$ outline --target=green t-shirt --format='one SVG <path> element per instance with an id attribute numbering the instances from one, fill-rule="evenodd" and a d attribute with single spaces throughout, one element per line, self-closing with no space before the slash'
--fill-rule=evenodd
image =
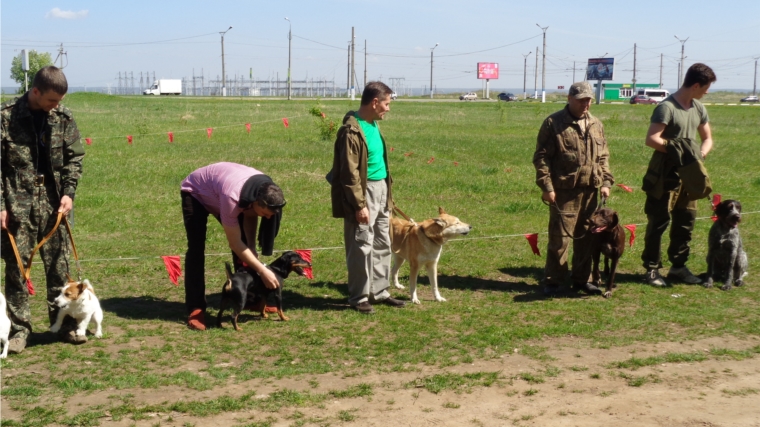
<path id="1" fill-rule="evenodd" d="M 384 155 L 384 144 L 376 121 L 372 123 L 368 123 L 359 117 L 357 112 L 355 116 L 359 123 L 366 139 L 368 151 L 367 179 L 370 181 L 378 181 L 387 178 L 387 173 Z"/>
<path id="2" fill-rule="evenodd" d="M 692 107 L 688 110 L 684 110 L 672 94 L 656 107 L 651 117 L 651 123 L 661 123 L 666 125 L 665 129 L 660 136 L 664 139 L 669 140 L 676 138 L 688 138 L 695 140 L 698 135 L 697 128 L 701 125 L 707 123 L 709 119 L 705 107 L 696 99 L 692 100 Z"/>

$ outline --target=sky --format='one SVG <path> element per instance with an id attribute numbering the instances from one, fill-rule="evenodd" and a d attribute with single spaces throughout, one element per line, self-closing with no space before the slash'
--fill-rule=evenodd
<path id="1" fill-rule="evenodd" d="M 535 85 L 536 53 L 539 49 L 538 90 L 542 89 L 543 30 L 546 26 L 546 91 L 564 87 L 583 79 L 587 58 L 615 57 L 615 83 L 631 83 L 634 67 L 634 43 L 638 83 L 660 83 L 660 55 L 664 88 L 673 89 L 678 85 L 678 65 L 683 45 L 686 68 L 697 61 L 713 67 L 718 78 L 712 89 L 753 91 L 756 58 L 760 57 L 760 0 L 732 0 L 727 2 L 652 0 L 573 3 L 565 1 L 446 0 L 430 1 L 408 0 L 239 1 L 231 0 L 91 1 L 3 0 L 0 10 L 0 84 L 4 87 L 18 86 L 10 77 L 11 60 L 26 48 L 50 53 L 55 60 L 61 43 L 65 52 L 64 69 L 70 86 L 118 86 L 118 73 L 130 72 L 138 82 L 140 72 L 155 74 L 156 78 L 181 78 L 199 74 L 215 79 L 222 74 L 221 32 L 233 26 L 224 36 L 225 66 L 228 77 L 253 75 L 255 79 L 286 79 L 288 64 L 288 30 L 292 27 L 292 79 L 334 80 L 336 86 L 346 88 L 348 51 L 353 26 L 355 33 L 355 74 L 360 88 L 365 76 L 365 40 L 367 80 L 379 80 L 420 90 L 430 86 L 431 68 L 430 54 L 433 47 L 433 79 L 435 88 L 482 88 L 476 72 L 477 62 L 499 63 L 500 77 L 489 82 L 491 90 L 509 89 L 522 91 L 525 73 L 528 93 L 532 93 Z"/>

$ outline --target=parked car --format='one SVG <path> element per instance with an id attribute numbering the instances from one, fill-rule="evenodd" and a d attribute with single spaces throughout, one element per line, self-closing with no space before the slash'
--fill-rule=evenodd
<path id="1" fill-rule="evenodd" d="M 514 94 L 510 93 L 506 93 L 502 92 L 497 95 L 497 99 L 501 101 L 517 101 L 518 99 Z"/>
<path id="2" fill-rule="evenodd" d="M 468 93 L 461 95 L 460 95 L 459 99 L 462 100 L 466 100 L 470 101 L 478 99 L 477 98 L 477 94 L 474 92 L 468 92 Z"/>
<path id="3" fill-rule="evenodd" d="M 758 96 L 748 96 L 746 97 L 741 99 L 741 102 L 759 102 L 759 100 Z"/>
<path id="4" fill-rule="evenodd" d="M 394 92 L 392 92 L 390 96 L 392 100 L 396 100 L 397 98 L 397 94 L 394 90 Z"/>
<path id="5" fill-rule="evenodd" d="M 630 98 L 630 104 L 656 104 L 659 102 L 658 101 L 646 95 L 636 95 Z"/>

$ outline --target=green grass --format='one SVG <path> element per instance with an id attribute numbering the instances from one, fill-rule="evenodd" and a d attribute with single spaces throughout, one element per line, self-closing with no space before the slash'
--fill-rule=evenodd
<path id="1" fill-rule="evenodd" d="M 105 311 L 105 337 L 74 348 L 47 339 L 44 294 L 31 299 L 36 345 L 2 363 L 4 397 L 23 420 L 17 425 L 86 424 L 104 409 L 119 417 L 134 418 L 151 411 L 175 410 L 205 416 L 242 407 L 267 409 L 317 405 L 330 394 L 280 389 L 279 401 L 229 397 L 189 405 L 188 401 L 166 402 L 154 407 L 140 403 L 115 401 L 106 408 L 79 407 L 68 419 L 41 406 L 47 400 L 91 393 L 134 394 L 166 387 L 190 391 L 214 390 L 221 397 L 227 385 L 262 379 L 299 378 L 331 373 L 360 378 L 365 372 L 417 372 L 424 366 L 441 368 L 518 353 L 546 364 L 553 360 L 542 340 L 571 336 L 598 348 L 729 335 L 760 335 L 760 294 L 754 274 L 747 277 L 747 285 L 728 292 L 678 284 L 671 288 L 655 289 L 641 284 L 640 250 L 644 232 L 643 193 L 638 189 L 652 151 L 643 145 L 651 106 L 593 105 L 592 112 L 604 121 L 615 179 L 636 189 L 632 194 L 615 187 L 607 204 L 619 211 L 623 224 L 638 224 L 636 244 L 623 255 L 617 278 L 619 287 L 610 300 L 572 295 L 544 300 L 537 290 L 545 259 L 532 254 L 522 234 L 537 232 L 541 251 L 545 252 L 548 214 L 535 184 L 532 157 L 539 125 L 562 104 L 519 103 L 395 102 L 381 127 L 388 142 L 395 202 L 416 220 L 436 216 L 438 205 L 475 227 L 467 239 L 448 243 L 439 263 L 439 282 L 446 304 L 433 302 L 426 276 L 419 279 L 422 304 L 399 310 L 381 306 L 371 318 L 348 310 L 341 221 L 331 218 L 329 188 L 323 177 L 331 167 L 333 142 L 322 140 L 314 117 L 308 114 L 318 101 L 267 101 L 248 99 L 141 98 L 74 93 L 64 103 L 73 110 L 83 137 L 91 138 L 76 199 L 74 232 L 84 276 L 92 281 Z M 290 322 L 258 321 L 247 315 L 241 316 L 242 333 L 216 327 L 201 335 L 185 329 L 184 289 L 170 284 L 160 255 L 184 255 L 186 243 L 179 204 L 179 183 L 196 168 L 218 161 L 238 162 L 264 170 L 283 188 L 288 202 L 275 249 L 323 248 L 312 253 L 316 279 L 288 278 L 283 293 Z M 716 147 L 706 161 L 716 192 L 742 201 L 746 213 L 760 211 L 760 145 L 760 107 L 709 106 Z M 206 319 L 215 317 L 229 251 L 221 228 L 211 219 L 207 242 L 206 276 L 209 308 Z M 422 378 L 422 387 L 432 392 L 488 386 L 500 378 L 498 373 L 442 374 Z M 741 228 L 752 271 L 760 271 L 760 216 L 747 214 Z M 690 267 L 695 273 L 704 271 L 709 220 L 698 220 L 695 228 Z M 703 353 L 631 360 L 614 367 L 629 369 L 653 364 L 698 361 Z M 321 101 L 321 111 L 335 121 L 359 102 Z M 371 398 L 371 383 L 365 387 L 341 391 L 348 397 Z M 713 349 L 715 357 L 739 358 L 758 353 L 754 349 L 745 354 Z M 37 265 L 31 274 L 35 283 L 44 283 L 43 269 Z M 709 206 L 700 202 L 698 217 L 709 217 Z M 400 280 L 406 284 L 409 267 L 403 267 Z M 408 300 L 408 293 L 394 290 L 394 295 Z M 206 137 L 206 127 L 215 127 L 211 140 Z M 174 143 L 168 144 L 167 131 L 174 131 Z M 290 118 L 290 128 L 284 129 L 281 118 Z M 549 368 L 541 374 L 550 377 L 558 373 Z M 134 143 L 128 146 L 125 135 L 133 135 Z M 252 123 L 251 134 L 246 133 L 244 123 Z"/>

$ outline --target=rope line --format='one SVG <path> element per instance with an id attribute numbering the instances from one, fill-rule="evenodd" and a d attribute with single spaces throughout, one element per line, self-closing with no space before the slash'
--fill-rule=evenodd
<path id="1" fill-rule="evenodd" d="M 545 235 L 549 232 L 541 232 L 539 233 L 525 233 L 489 236 L 459 238 L 450 240 L 449 243 L 453 243 L 466 241 L 509 238 L 514 237 L 523 237 L 527 234 L 538 234 Z M 80 262 L 97 262 L 124 261 L 154 259 L 161 259 L 163 256 L 140 256 L 136 257 L 101 258 L 91 259 L 80 259 Z M 318 251 L 323 251 L 344 249 L 343 245 L 336 247 L 327 247 L 305 248 L 305 250 Z M 227 256 L 231 256 L 229 251 L 224 253 L 215 253 L 205 254 L 206 257 Z M 758 214 L 760 211 L 753 211 L 751 212 L 742 212 L 742 215 Z M 696 220 L 700 220 L 711 219 L 710 215 L 705 217 L 697 217 Z M 276 250 L 273 253 L 281 253 L 289 251 L 290 249 Z M 640 226 L 646 225 L 646 223 L 636 223 L 634 224 L 625 224 Z M 32 264 L 41 264 L 43 261 L 36 261 Z M 179 255 L 182 259 L 185 256 Z"/>

